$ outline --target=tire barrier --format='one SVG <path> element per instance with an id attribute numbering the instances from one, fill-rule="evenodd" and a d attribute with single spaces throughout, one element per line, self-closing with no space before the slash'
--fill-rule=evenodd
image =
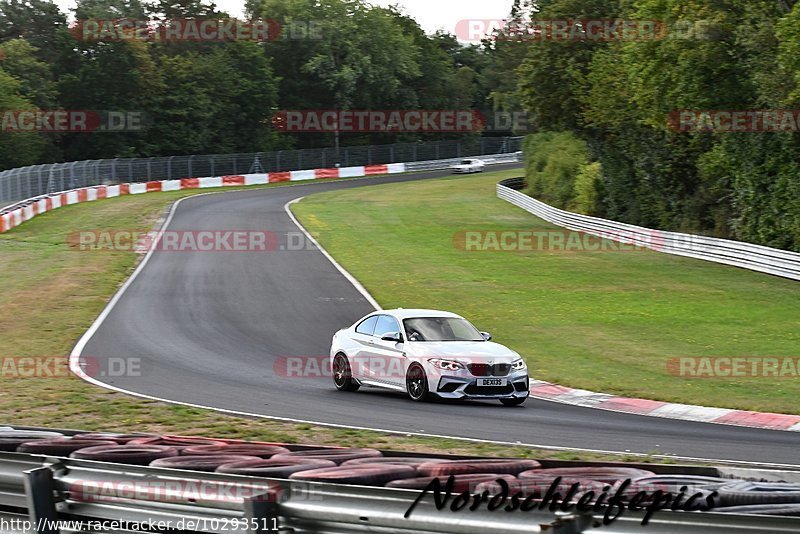
<path id="1" fill-rule="evenodd" d="M 209 455 L 207 456 L 184 456 L 168 457 L 155 460 L 148 465 L 152 467 L 212 472 L 222 465 L 238 462 L 261 460 L 260 458 L 252 456 L 222 455 Z"/>
<path id="2" fill-rule="evenodd" d="M 448 461 L 431 457 L 427 458 L 407 457 L 376 457 L 374 458 L 359 458 L 345 461 L 340 465 L 345 466 L 372 465 L 408 465 L 416 468 L 420 465 L 427 463 L 447 463 Z"/>
<path id="3" fill-rule="evenodd" d="M 800 504 L 763 504 L 759 505 L 748 505 L 719 508 L 712 510 L 716 513 L 756 515 L 787 516 L 800 517 Z"/>
<path id="4" fill-rule="evenodd" d="M 536 478 L 507 480 L 509 487 L 509 494 L 513 495 L 519 493 L 524 497 L 535 496 L 532 498 L 542 498 L 551 487 L 556 477 L 545 477 L 540 479 Z M 576 482 L 579 486 L 576 497 L 587 491 L 591 490 L 597 493 L 602 492 L 604 487 L 608 487 L 608 485 L 597 481 L 575 478 L 572 479 L 562 478 L 561 482 L 553 489 L 564 497 L 571 489 Z M 496 480 L 484 481 L 475 488 L 476 493 L 481 493 L 488 491 L 490 495 L 498 494 L 502 489 Z"/>
<path id="5" fill-rule="evenodd" d="M 298 472 L 293 474 L 288 478 L 295 480 L 334 483 L 370 486 L 383 486 L 389 482 L 416 477 L 417 472 L 415 468 L 407 465 L 388 464 L 382 465 L 367 464 L 347 467 L 339 466 Z"/>
<path id="6" fill-rule="evenodd" d="M 752 505 L 784 504 L 795 503 L 800 507 L 800 484 L 773 482 L 769 483 L 763 482 L 736 481 L 718 489 L 719 495 L 718 503 L 720 507 Z"/>
<path id="7" fill-rule="evenodd" d="M 0 451 L 7 452 L 16 452 L 19 446 L 27 442 L 45 439 L 64 438 L 63 434 L 57 432 L 41 431 L 37 431 L 15 430 L 10 427 L 2 427 L 0 430 Z"/>
<path id="8" fill-rule="evenodd" d="M 205 438 L 186 437 L 166 435 L 164 436 L 158 436 L 134 439 L 128 442 L 128 444 L 137 445 L 161 445 L 173 447 L 181 451 L 189 447 L 205 445 L 212 445 L 223 446 L 228 444 L 224 441 Z"/>
<path id="9" fill-rule="evenodd" d="M 338 465 L 334 461 L 314 458 L 291 458 L 279 459 L 274 457 L 266 460 L 261 459 L 250 461 L 230 463 L 219 466 L 215 471 L 219 473 L 252 476 L 268 478 L 289 478 L 292 474 L 304 471 L 326 468 L 336 467 Z"/>
<path id="10" fill-rule="evenodd" d="M 275 445 L 266 445 L 242 443 L 237 444 L 217 445 L 205 445 L 188 447 L 182 450 L 180 454 L 187 455 L 215 455 L 226 454 L 250 456 L 267 459 L 278 454 L 290 453 L 290 450 L 284 447 Z"/>
<path id="11" fill-rule="evenodd" d="M 454 481 L 453 493 L 461 493 L 467 491 L 480 493 L 479 486 L 487 484 L 496 484 L 497 479 L 503 479 L 511 486 L 519 482 L 513 475 L 490 474 L 484 473 L 469 474 L 453 475 Z M 400 489 L 405 489 L 422 490 L 428 487 L 433 480 L 438 479 L 442 487 L 445 488 L 449 477 L 416 477 L 407 479 L 396 480 L 386 483 L 385 487 Z M 496 485 L 499 491 L 500 486 Z"/>
<path id="12" fill-rule="evenodd" d="M 32 441 L 28 441 L 17 448 L 17 452 L 33 454 L 40 454 L 56 456 L 68 456 L 72 453 L 78 450 L 91 447 L 106 446 L 117 446 L 118 444 L 112 441 L 104 440 L 86 440 L 67 438 L 54 438 L 50 439 L 43 439 Z"/>
<path id="13" fill-rule="evenodd" d="M 554 479 L 559 476 L 564 478 L 589 480 L 606 484 L 613 484 L 621 480 L 632 479 L 639 479 L 645 477 L 653 477 L 655 473 L 641 469 L 618 467 L 596 467 L 594 468 L 562 468 L 538 469 L 522 472 L 518 474 L 519 479 L 534 478 L 538 478 L 545 476 Z"/>
<path id="14" fill-rule="evenodd" d="M 450 476 L 454 476 L 454 491 L 489 492 L 494 495 L 502 489 L 497 480 L 504 480 L 512 492 L 541 498 L 559 477 L 559 483 L 554 489 L 564 496 L 577 483 L 579 495 L 590 490 L 595 492 L 612 491 L 627 479 L 631 481 L 624 494 L 629 497 L 639 491 L 679 493 L 686 487 L 690 491 L 706 493 L 718 491 L 715 509 L 723 513 L 800 516 L 800 484 L 780 482 L 753 482 L 717 477 L 680 474 L 657 474 L 642 468 L 616 466 L 543 468 L 538 461 L 527 459 L 478 459 L 456 460 L 432 457 L 386 456 L 379 450 L 368 448 L 328 448 L 293 450 L 283 444 L 236 441 L 232 442 L 202 437 L 94 432 L 66 436 L 59 432 L 14 429 L 0 427 L 0 451 L 67 457 L 83 460 L 248 476 L 388 487 L 398 489 L 425 489 L 435 477 L 444 485 Z"/>
<path id="15" fill-rule="evenodd" d="M 514 483 L 510 485 L 510 491 L 513 493 L 519 492 L 527 496 L 532 494 L 543 495 L 548 489 L 552 487 L 556 479 L 560 477 L 560 483 L 554 488 L 563 495 L 571 489 L 573 485 L 578 484 L 579 493 L 591 490 L 600 493 L 606 488 L 610 488 L 612 484 L 577 476 L 549 475 L 543 475 L 539 477 L 530 477 L 523 479 L 517 479 Z M 491 487 L 492 492 L 501 490 L 499 486 L 492 481 L 486 484 Z"/>
<path id="16" fill-rule="evenodd" d="M 77 450 L 70 454 L 70 458 L 116 463 L 145 466 L 156 460 L 165 458 L 176 457 L 180 454 L 176 448 L 158 445 L 118 445 L 109 446 L 101 446 L 85 448 Z"/>
<path id="17" fill-rule="evenodd" d="M 300 458 L 310 458 L 331 460 L 337 464 L 340 464 L 346 461 L 355 459 L 384 457 L 382 452 L 375 449 L 363 448 L 345 448 L 343 449 L 326 449 L 298 451 L 280 454 L 273 457 L 275 459 Z"/>
<path id="18" fill-rule="evenodd" d="M 681 488 L 685 486 L 691 489 L 703 489 L 714 490 L 731 483 L 731 479 L 715 477 L 683 475 L 656 475 L 633 479 L 633 484 L 639 487 L 672 492 L 680 491 Z"/>
<path id="19" fill-rule="evenodd" d="M 90 433 L 86 433 L 74 435 L 72 439 L 108 440 L 113 441 L 119 444 L 126 444 L 134 440 L 158 437 L 157 435 L 151 434 L 126 434 L 106 432 L 94 432 Z"/>
<path id="20" fill-rule="evenodd" d="M 519 459 L 498 459 L 494 460 L 457 460 L 445 462 L 437 461 L 422 464 L 416 468 L 421 476 L 439 477 L 453 475 L 481 473 L 508 474 L 517 475 L 522 472 L 539 469 L 542 465 L 538 462 L 533 460 Z"/>

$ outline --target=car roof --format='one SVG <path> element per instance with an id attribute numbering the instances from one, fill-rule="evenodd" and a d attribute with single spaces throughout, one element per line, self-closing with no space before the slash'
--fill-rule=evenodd
<path id="1" fill-rule="evenodd" d="M 449 312 L 439 310 L 421 309 L 406 309 L 398 308 L 400 309 L 386 310 L 382 310 L 377 313 L 392 315 L 398 319 L 402 320 L 403 319 L 425 317 L 439 317 L 462 318 L 459 315 Z"/>

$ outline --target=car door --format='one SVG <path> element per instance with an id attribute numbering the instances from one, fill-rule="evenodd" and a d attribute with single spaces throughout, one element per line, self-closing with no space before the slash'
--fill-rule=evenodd
<path id="1" fill-rule="evenodd" d="M 378 316 L 374 315 L 365 319 L 356 326 L 352 339 L 355 345 L 354 353 L 350 355 L 351 357 L 351 367 L 354 378 L 364 378 L 369 374 L 364 364 L 372 356 L 375 339 L 373 334 L 378 320 Z"/>
<path id="2" fill-rule="evenodd" d="M 385 384 L 405 388 L 406 359 L 404 348 L 404 344 L 393 341 L 385 341 L 380 338 L 388 334 L 398 334 L 402 337 L 402 332 L 399 322 L 393 317 L 389 315 L 379 315 L 374 331 L 374 344 L 372 348 L 373 356 L 368 360 L 369 372 L 371 379 Z"/>

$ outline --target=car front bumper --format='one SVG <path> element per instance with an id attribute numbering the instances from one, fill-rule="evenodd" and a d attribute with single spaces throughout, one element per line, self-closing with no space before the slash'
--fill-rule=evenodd
<path id="1" fill-rule="evenodd" d="M 529 379 L 527 370 L 512 373 L 502 377 L 489 376 L 485 377 L 463 376 L 466 374 L 450 375 L 440 375 L 436 383 L 429 386 L 431 392 L 444 399 L 491 399 L 514 398 L 525 398 L 529 396 Z M 478 378 L 501 378 L 506 379 L 507 386 L 500 386 L 482 387 L 477 385 Z"/>

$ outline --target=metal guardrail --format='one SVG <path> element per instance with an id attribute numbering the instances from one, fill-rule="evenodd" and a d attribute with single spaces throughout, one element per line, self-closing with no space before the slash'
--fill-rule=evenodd
<path id="1" fill-rule="evenodd" d="M 7 170 L 0 172 L 0 205 L 49 193 L 105 184 L 130 183 L 200 177 L 268 173 L 340 166 L 344 167 L 405 162 L 417 162 L 521 151 L 522 137 L 486 137 L 478 139 L 347 147 L 337 150 L 333 148 L 290 150 L 261 153 L 217 155 L 196 155 L 142 158 L 120 158 L 37 165 Z"/>
<path id="2" fill-rule="evenodd" d="M 791 279 L 800 280 L 800 253 L 788 251 L 742 242 L 696 235 L 656 230 L 609 220 L 569 212 L 551 206 L 520 192 L 525 183 L 523 177 L 501 181 L 497 186 L 497 196 L 533 214 L 546 221 L 565 228 L 624 243 L 648 248 L 656 251 L 729 265 Z"/>

